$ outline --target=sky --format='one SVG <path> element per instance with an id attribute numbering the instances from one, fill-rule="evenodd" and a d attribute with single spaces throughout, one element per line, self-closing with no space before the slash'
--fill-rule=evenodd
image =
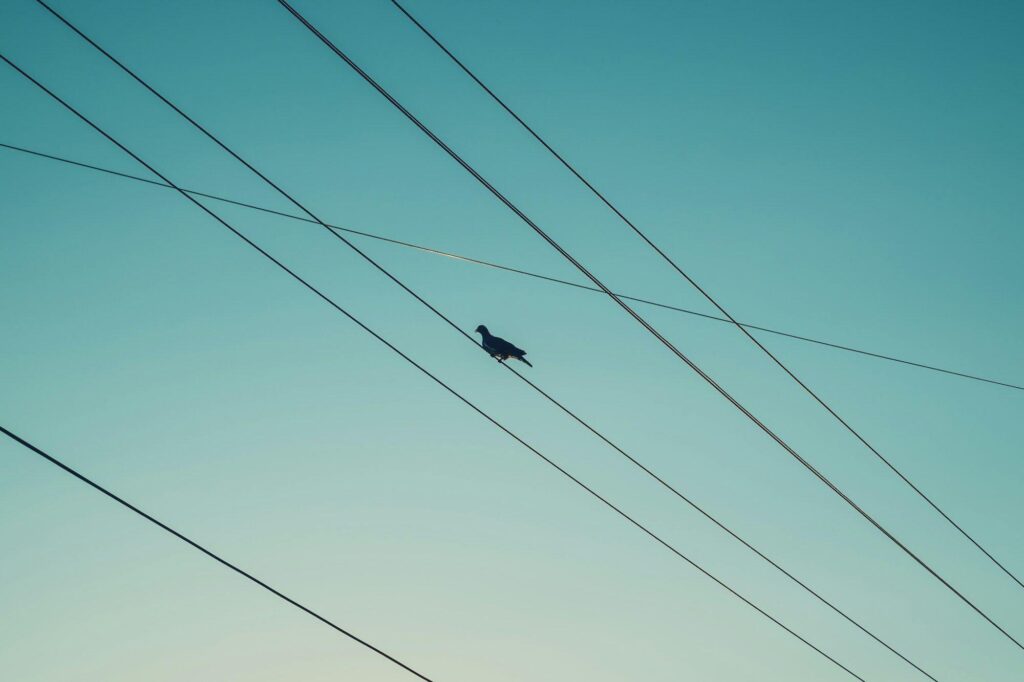
<path id="1" fill-rule="evenodd" d="M 851 678 L 609 510 L 288 277 L 175 192 L 0 149 L 0 424 L 435 680 L 842 680 Z M 1015 2 L 524 2 L 408 0 L 408 8 L 728 309 L 743 321 L 1015 383 L 1024 383 L 1022 278 L 1024 10 Z M 1024 655 L 802 468 L 604 296 L 362 239 L 358 245 L 470 333 L 480 323 L 529 351 L 530 379 L 937 679 L 981 682 L 1024 678 Z M 273 2 L 53 2 L 58 10 L 328 222 L 576 281 L 583 277 Z M 408 673 L 238 577 L 9 440 L 0 442 L 0 679 L 38 681 L 408 680 Z M 530 444 L 600 492 L 723 581 L 869 681 L 926 679 L 732 540 L 488 358 L 319 227 L 212 202 L 211 208 Z M 295 6 L 613 289 L 709 313 L 714 310 L 384 0 L 303 0 Z M 764 343 L 1013 573 L 1024 575 L 1022 392 L 761 334 Z M 1024 638 L 1024 594 L 733 328 L 660 308 L 638 307 L 646 318 L 1006 630 Z M 30 0 L 3 1 L 0 50 L 180 185 L 290 212 L 295 209 Z M 142 176 L 145 170 L 6 66 L 0 70 L 0 141 Z"/>

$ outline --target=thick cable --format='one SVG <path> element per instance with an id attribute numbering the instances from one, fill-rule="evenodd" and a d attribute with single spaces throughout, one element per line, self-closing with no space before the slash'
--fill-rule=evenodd
<path id="1" fill-rule="evenodd" d="M 1024 589 L 1024 583 L 937 504 L 886 457 L 881 454 L 865 437 L 841 416 L 771 351 L 760 342 L 749 330 L 758 328 L 739 322 L 705 289 L 686 272 L 663 250 L 658 246 L 602 193 L 513 110 L 425 27 L 396 0 L 390 1 L 462 70 L 551 154 L 624 223 L 723 315 L 836 420 L 852 435 L 881 461 L 937 513 L 1020 587 Z M 865 354 L 892 360 L 892 358 L 871 353 Z M 840 348 L 832 344 L 824 344 Z"/>
<path id="2" fill-rule="evenodd" d="M 869 514 L 786 442 L 752 413 L 632 308 L 613 292 L 599 279 L 467 162 L 311 23 L 286 0 L 276 0 L 302 25 L 383 96 L 410 121 L 440 147 L 537 234 L 596 285 L 653 336 L 732 404 L 736 408 L 885 536 L 944 586 L 1020 649 L 1024 652 L 1024 645 L 1001 626 Z"/>
<path id="3" fill-rule="evenodd" d="M 259 578 L 156 518 L 77 470 L 6 428 L 0 425 L 0 432 L 62 470 L 185 543 L 291 605 L 330 627 L 334 630 L 372 651 L 424 681 L 433 682 L 430 678 L 393 656 L 322 615 L 273 587 Z"/>

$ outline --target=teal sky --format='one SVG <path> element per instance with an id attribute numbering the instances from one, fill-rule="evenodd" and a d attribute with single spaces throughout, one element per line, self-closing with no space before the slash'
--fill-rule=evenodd
<path id="1" fill-rule="evenodd" d="M 159 517 L 437 680 L 818 681 L 850 678 L 629 526 L 270 265 L 176 193 L 0 149 L 0 422 Z M 1024 8 L 1010 2 L 408 2 L 408 7 L 741 320 L 1018 383 L 1024 382 L 1022 279 Z M 467 330 L 481 323 L 529 350 L 534 381 L 942 681 L 1024 679 L 1024 655 L 891 545 L 606 299 L 594 294 L 363 240 L 364 248 Z M 56 8 L 330 222 L 570 279 L 576 272 L 272 2 L 61 2 Z M 408 680 L 408 674 L 240 579 L 7 440 L 0 445 L 0 680 L 37 681 Z M 925 679 L 730 540 L 477 351 L 364 262 L 315 227 L 214 203 L 210 206 L 523 437 L 869 681 Z M 296 6 L 614 289 L 708 312 L 710 307 L 547 155 L 385 0 L 302 0 Z M 763 341 L 1016 574 L 1024 574 L 1024 394 L 771 336 Z M 1017 638 L 1024 637 L 1024 592 L 974 550 L 733 329 L 664 310 L 638 310 Z M 289 211 L 287 204 L 29 0 L 3 1 L 0 49 L 181 185 Z M 132 173 L 146 172 L 7 67 L 0 69 L 0 141 Z"/>

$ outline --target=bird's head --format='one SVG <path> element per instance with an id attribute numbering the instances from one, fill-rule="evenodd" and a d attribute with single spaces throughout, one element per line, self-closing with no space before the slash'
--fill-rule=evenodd
<path id="1" fill-rule="evenodd" d="M 476 333 L 485 334 L 489 334 L 488 330 L 487 329 L 484 325 L 479 325 L 475 330 Z"/>

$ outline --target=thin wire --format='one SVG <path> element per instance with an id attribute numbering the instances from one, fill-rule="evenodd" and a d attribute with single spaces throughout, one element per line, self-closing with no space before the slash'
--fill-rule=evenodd
<path id="1" fill-rule="evenodd" d="M 267 591 L 325 624 L 333 629 L 390 661 L 422 680 L 432 682 L 431 679 L 398 659 L 273 587 L 260 579 L 139 508 L 105 487 L 1 425 L 0 432 L 59 468 L 180 540 Z"/>
<path id="2" fill-rule="evenodd" d="M 653 479 L 707 518 L 785 575 L 813 596 L 920 672 L 933 680 L 934 678 L 902 654 L 754 547 L 605 436 L 590 424 L 560 402 L 509 365 L 503 363 L 504 367 L 565 413 L 619 453 Z M 309 216 L 311 220 L 325 228 L 335 237 L 341 236 L 331 232 L 332 228 L 239 155 L 216 136 L 179 108 L 121 61 L 113 56 L 69 21 L 51 8 L 50 12 L 111 61 L 210 139 L 271 186 L 289 201 Z M 481 347 L 446 315 L 429 303 L 369 256 L 357 249 L 347 239 L 339 238 L 342 242 L 349 246 L 367 261 L 423 304 L 442 320 L 458 332 L 476 348 Z M 424 248 L 393 240 L 385 240 L 420 248 Z M 165 187 L 177 188 L 165 183 Z"/>
<path id="3" fill-rule="evenodd" d="M 327 223 L 329 228 L 443 257 L 513 273 L 604 295 L 600 289 L 570 281 L 426 246 Z M 782 331 L 741 322 L 743 327 L 827 347 L 977 381 L 1024 391 L 1022 386 L 920 363 Z M 133 175 L 17 146 L 0 143 L 0 147 L 51 160 L 161 187 L 171 188 L 163 183 Z M 186 193 L 294 220 L 316 224 L 316 221 L 296 215 L 212 194 L 185 188 Z M 672 305 L 621 293 L 615 293 L 621 298 L 710 320 L 732 324 L 728 319 Z"/>
<path id="4" fill-rule="evenodd" d="M 749 606 L 810 648 L 856 679 L 866 682 L 858 675 L 748 599 L 684 554 L 645 526 L 511 431 L 472 402 L 366 325 L 332 299 L 227 222 L 212 210 L 190 195 L 93 122 L 71 105 L 0 53 L 0 58 L 10 66 L 56 101 L 190 201 L 306 288 L 397 354 L 456 398 L 492 424 L 631 524 Z"/>
<path id="5" fill-rule="evenodd" d="M 806 392 L 935 511 L 1019 586 L 1024 589 L 1023 582 L 942 509 L 887 458 L 883 455 L 814 391 L 799 378 L 773 353 L 748 331 L 756 328 L 739 322 L 665 252 L 659 247 L 574 167 L 484 83 L 460 60 L 396 0 L 390 1 L 462 70 L 584 185 L 623 222 L 722 314 Z"/>
<path id="6" fill-rule="evenodd" d="M 289 13 L 377 91 L 517 216 L 597 286 L 659 341 L 756 425 L 898 547 L 968 606 L 1024 652 L 1024 645 L 1009 633 L 876 520 L 772 430 L 760 420 L 633 309 L 613 292 L 511 201 L 415 116 L 285 0 L 277 0 Z"/>

